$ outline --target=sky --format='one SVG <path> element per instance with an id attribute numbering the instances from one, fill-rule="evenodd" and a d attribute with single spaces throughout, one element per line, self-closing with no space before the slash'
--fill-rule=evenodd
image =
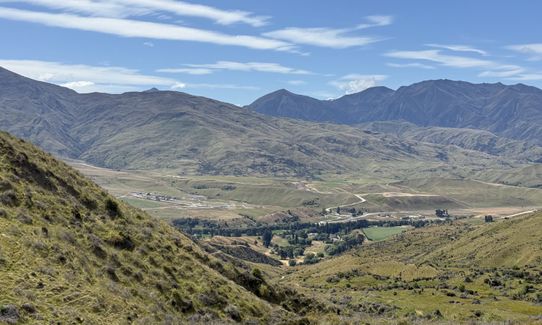
<path id="1" fill-rule="evenodd" d="M 293 92 L 323 99 L 332 99 L 376 86 L 386 86 L 394 89 L 427 79 L 446 79 L 509 84 L 522 83 L 542 88 L 542 2 L 526 0 L 505 1 L 473 0 L 436 1 L 432 0 L 330 1 L 298 0 L 251 1 L 241 0 L 216 1 L 144 0 L 0 0 L 0 66 L 31 78 L 61 85 L 83 93 L 96 91 L 114 93 L 145 90 L 153 87 L 163 90 L 174 90 L 216 99 L 239 105 L 245 105 L 270 92 L 284 88 Z"/>

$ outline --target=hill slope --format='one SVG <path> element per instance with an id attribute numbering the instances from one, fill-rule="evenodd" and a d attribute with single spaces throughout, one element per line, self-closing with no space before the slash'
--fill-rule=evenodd
<path id="1" fill-rule="evenodd" d="M 542 213 L 538 212 L 531 215 L 496 221 L 488 224 L 476 224 L 458 221 L 444 225 L 434 226 L 406 231 L 388 240 L 364 245 L 356 251 L 301 269 L 285 280 L 291 283 L 299 283 L 306 292 L 318 292 L 321 297 L 334 302 L 346 310 L 366 310 L 377 317 L 387 316 L 414 323 L 430 320 L 439 323 L 493 323 L 508 322 L 520 324 L 539 324 L 542 311 L 542 285 L 540 278 L 542 255 L 542 243 L 538 231 L 542 225 Z M 344 300 L 337 297 L 349 297 Z"/>
<path id="2" fill-rule="evenodd" d="M 408 122 L 394 121 L 380 121 L 367 123 L 359 125 L 362 129 L 394 135 L 404 140 L 417 141 L 445 145 L 454 145 L 469 150 L 478 151 L 497 156 L 514 157 L 538 163 L 542 163 L 542 147 L 533 144 L 526 141 L 514 140 L 498 136 L 488 131 L 475 129 L 461 128 L 429 127 L 420 127 Z"/>
<path id="3" fill-rule="evenodd" d="M 309 305 L 291 289 L 287 294 L 267 285 L 263 278 L 253 275 L 238 262 L 235 267 L 228 259 L 218 259 L 208 254 L 196 243 L 167 224 L 152 219 L 143 212 L 117 201 L 79 173 L 32 146 L 1 132 L 0 140 L 0 322 L 79 323 L 95 324 L 114 323 L 160 323 L 257 321 L 275 323 L 296 316 L 265 300 L 289 306 L 289 299 L 298 299 L 288 309 L 295 310 L 302 303 L 307 313 Z"/>
<path id="4" fill-rule="evenodd" d="M 244 175 L 249 174 L 313 176 L 320 173 L 353 172 L 374 173 L 394 177 L 417 172 L 448 173 L 465 175 L 484 166 L 500 170 L 523 166 L 526 161 L 512 157 L 496 157 L 477 151 L 408 140 L 346 126 L 273 118 L 218 101 L 177 92 L 156 91 L 115 95 L 97 93 L 78 94 L 70 90 L 25 78 L 0 68 L 0 127 L 19 136 L 34 142 L 44 149 L 60 156 L 84 160 L 93 164 L 110 168 L 147 169 L 173 168 L 189 173 Z M 388 93 L 386 89 L 377 90 L 375 96 L 365 96 L 376 100 L 379 92 Z"/>

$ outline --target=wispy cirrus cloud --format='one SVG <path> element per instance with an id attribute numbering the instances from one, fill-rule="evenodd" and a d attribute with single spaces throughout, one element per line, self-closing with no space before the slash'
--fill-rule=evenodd
<path id="1" fill-rule="evenodd" d="M 492 61 L 462 56 L 444 54 L 439 50 L 419 50 L 417 51 L 392 51 L 384 54 L 385 56 L 398 59 L 421 60 L 434 62 L 444 66 L 460 68 L 471 68 L 476 67 L 481 68 L 494 66 L 496 64 Z"/>
<path id="2" fill-rule="evenodd" d="M 412 68 L 431 69 L 435 69 L 435 67 L 430 65 L 420 63 L 416 62 L 417 63 L 387 63 L 386 65 L 391 67 L 400 68 Z"/>
<path id="3" fill-rule="evenodd" d="M 390 25 L 392 24 L 394 19 L 393 16 L 385 15 L 371 15 L 373 16 L 369 16 L 365 17 L 365 18 L 367 22 L 361 24 L 356 27 L 356 29 L 363 29 L 375 27 L 380 27 Z"/>
<path id="4" fill-rule="evenodd" d="M 264 36 L 281 40 L 296 44 L 300 44 L 340 49 L 359 46 L 365 46 L 383 40 L 383 38 L 371 36 L 361 36 L 351 34 L 356 31 L 372 27 L 385 26 L 391 24 L 393 20 L 393 16 L 369 16 L 365 18 L 369 21 L 352 28 L 342 28 L 342 29 L 322 27 L 310 28 L 294 27 L 290 27 L 264 33 Z"/>
<path id="5" fill-rule="evenodd" d="M 131 69 L 122 67 L 106 66 L 94 66 L 78 64 L 68 64 L 57 62 L 33 60 L 0 60 L 0 66 L 19 74 L 37 80 L 56 84 L 83 93 L 95 92 L 120 93 L 131 91 L 139 91 L 153 87 L 164 89 L 178 90 L 185 89 L 219 89 L 242 90 L 258 90 L 259 88 L 255 86 L 248 86 L 233 84 L 195 83 L 186 83 L 175 79 L 145 74 L 135 69 Z"/>
<path id="6" fill-rule="evenodd" d="M 190 83 L 188 84 L 184 84 L 184 86 L 182 87 L 172 87 L 172 89 L 186 88 L 197 89 L 219 89 L 240 90 L 259 90 L 260 88 L 256 86 L 249 86 L 234 84 L 224 84 L 202 83 Z"/>
<path id="7" fill-rule="evenodd" d="M 208 75 L 213 73 L 214 71 L 213 69 L 205 68 L 188 68 L 184 67 L 186 68 L 164 68 L 156 70 L 156 72 L 165 73 L 180 73 L 194 75 Z"/>
<path id="8" fill-rule="evenodd" d="M 354 74 L 349 74 L 344 76 L 337 80 L 330 82 L 331 85 L 342 91 L 346 94 L 351 94 L 355 93 L 360 92 L 369 88 L 377 86 L 380 82 L 387 79 L 387 75 L 376 75 Z"/>
<path id="9" fill-rule="evenodd" d="M 85 17 L 66 13 L 59 14 L 0 7 L 0 18 L 18 21 L 25 21 L 50 26 L 96 32 L 132 38 L 137 37 L 141 38 L 199 42 L 223 45 L 239 46 L 253 49 L 285 51 L 294 51 L 294 46 L 286 42 L 257 36 L 241 35 L 233 35 L 207 30 L 168 24 L 126 19 L 102 17 Z"/>
<path id="10" fill-rule="evenodd" d="M 302 85 L 306 84 L 306 81 L 302 80 L 291 80 L 287 81 L 288 84 L 296 86 Z"/>
<path id="11" fill-rule="evenodd" d="M 219 62 L 208 64 L 184 64 L 182 68 L 165 68 L 157 70 L 157 72 L 170 73 L 206 74 L 212 73 L 216 71 L 225 70 L 232 71 L 255 72 L 277 73 L 282 74 L 298 74 L 302 75 L 307 74 L 313 74 L 312 72 L 305 70 L 287 67 L 277 63 L 261 62 L 247 62 L 225 61 L 217 61 Z"/>
<path id="12" fill-rule="evenodd" d="M 481 77 L 506 78 L 519 77 L 519 75 L 526 73 L 526 69 L 520 66 L 514 65 L 502 65 L 500 66 L 496 66 L 493 70 L 489 70 L 481 72 L 478 76 Z"/>
<path id="13" fill-rule="evenodd" d="M 226 25 L 237 23 L 244 23 L 255 27 L 259 27 L 267 24 L 269 17 L 255 15 L 249 12 L 237 10 L 225 10 L 210 6 L 190 3 L 182 1 L 166 0 L 64 0 L 60 1 L 56 0 L 22 0 L 16 1 L 4 0 L 3 2 L 23 2 L 48 8 L 66 11 L 93 16 L 97 16 L 121 18 L 161 13 L 167 13 L 179 16 L 189 16 L 209 19 L 219 24 Z"/>
<path id="14" fill-rule="evenodd" d="M 0 66 L 27 77 L 38 80 L 57 84 L 77 90 L 85 90 L 88 88 L 96 89 L 101 87 L 102 91 L 108 91 L 109 88 L 139 89 L 143 86 L 170 86 L 178 82 L 173 79 L 144 74 L 137 70 L 120 67 L 98 66 L 92 66 L 81 64 L 66 64 L 58 62 L 31 60 L 0 60 Z"/>
<path id="15" fill-rule="evenodd" d="M 465 56 L 444 54 L 442 50 L 420 50 L 416 51 L 393 51 L 383 54 L 386 56 L 398 59 L 425 61 L 429 61 L 435 63 L 440 66 L 455 68 L 470 68 L 479 70 L 478 77 L 495 78 L 500 78 L 512 80 L 538 80 L 539 74 L 529 72 L 529 69 L 515 64 L 506 64 L 495 60 L 487 59 L 482 59 Z M 416 62 L 405 64 L 415 65 L 422 67 L 423 63 Z M 393 66 L 401 66 L 398 64 L 388 65 Z"/>
<path id="16" fill-rule="evenodd" d="M 488 54 L 486 51 L 466 45 L 453 45 L 439 44 L 429 43 L 431 44 L 426 44 L 426 46 L 436 48 L 444 49 L 457 52 L 468 52 L 475 53 L 479 54 L 483 56 L 487 56 Z"/>
<path id="17" fill-rule="evenodd" d="M 521 53 L 529 55 L 529 60 L 533 61 L 537 61 L 542 60 L 542 43 L 531 43 L 529 44 L 523 44 L 507 46 L 508 49 Z"/>
<path id="18" fill-rule="evenodd" d="M 511 76 L 506 79 L 517 81 L 537 81 L 542 80 L 542 72 L 538 72 L 534 73 L 523 73 L 515 76 Z"/>
<path id="19" fill-rule="evenodd" d="M 157 86 L 170 87 L 178 83 L 178 81 L 174 79 L 144 74 L 137 70 L 120 67 L 102 66 L 93 66 L 78 64 L 66 64 L 58 62 L 31 60 L 0 60 L 0 66 L 30 78 L 42 81 L 53 83 L 76 90 L 80 92 L 89 92 L 98 91 L 115 93 L 129 91 L 140 90 L 144 88 Z"/>

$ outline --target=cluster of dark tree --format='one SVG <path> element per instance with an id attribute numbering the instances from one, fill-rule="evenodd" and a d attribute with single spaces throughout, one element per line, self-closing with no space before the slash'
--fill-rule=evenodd
<path id="1" fill-rule="evenodd" d="M 336 208 L 335 211 L 338 214 L 343 214 L 350 213 L 353 217 L 360 216 L 364 214 L 364 211 L 360 209 L 358 209 L 354 207 L 348 208 L 350 207 L 340 207 L 340 206 Z M 322 209 L 322 215 L 327 215 L 329 212 L 326 208 Z"/>
<path id="2" fill-rule="evenodd" d="M 306 247 L 302 246 L 295 246 L 291 245 L 280 247 L 282 246 L 275 245 L 273 248 L 273 252 L 278 255 L 279 255 L 281 259 L 292 259 L 304 255 Z"/>
<path id="3" fill-rule="evenodd" d="M 273 233 L 271 230 L 267 229 L 266 229 L 262 235 L 262 240 L 263 244 L 266 248 L 270 246 L 273 237 Z"/>
<path id="4" fill-rule="evenodd" d="M 310 253 L 306 254 L 303 260 L 303 264 L 315 264 L 319 262 L 324 256 L 323 253 L 313 254 L 315 253 Z"/>
<path id="5" fill-rule="evenodd" d="M 212 221 L 192 218 L 176 219 L 172 222 L 174 226 L 193 236 L 222 236 L 231 237 L 254 236 L 263 236 L 265 232 L 281 231 L 292 235 L 303 229 L 305 233 L 313 233 L 317 234 L 318 238 L 325 241 L 323 236 L 342 233 L 347 234 L 356 229 L 366 228 L 371 226 L 390 227 L 410 225 L 416 228 L 420 228 L 433 223 L 438 223 L 442 221 L 420 220 L 405 220 L 383 221 L 376 221 L 358 220 L 349 222 L 337 223 L 302 223 L 298 222 L 270 224 L 261 224 L 250 227 L 239 228 L 229 227 L 226 225 L 222 226 Z M 298 240 L 305 238 L 298 235 Z"/>
<path id="6" fill-rule="evenodd" d="M 435 215 L 440 218 L 446 218 L 450 217 L 450 216 L 447 209 L 436 209 L 435 211 Z"/>
<path id="7" fill-rule="evenodd" d="M 341 237 L 340 240 L 332 244 L 326 245 L 325 250 L 326 253 L 331 256 L 339 254 L 357 246 L 362 245 L 366 237 L 359 233 L 352 233 Z"/>

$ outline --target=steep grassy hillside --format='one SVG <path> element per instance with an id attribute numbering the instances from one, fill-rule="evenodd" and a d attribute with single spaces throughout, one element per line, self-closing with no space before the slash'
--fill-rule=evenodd
<path id="1" fill-rule="evenodd" d="M 287 306 L 288 310 L 311 312 L 310 302 L 293 292 L 268 285 L 260 274 L 233 260 L 210 255 L 196 243 L 167 224 L 152 219 L 142 212 L 116 200 L 79 173 L 29 144 L 0 132 L 0 322 L 14 323 L 18 321 L 38 323 L 56 323 L 115 324 L 135 322 L 139 324 L 192 322 L 196 323 L 254 321 L 272 323 L 296 319 L 295 315 L 283 309 L 280 305 Z"/>
<path id="2" fill-rule="evenodd" d="M 362 246 L 359 250 L 302 269 L 286 278 L 289 283 L 299 283 L 304 290 L 315 293 L 352 312 L 362 310 L 367 311 L 377 319 L 384 317 L 413 323 L 425 320 L 459 323 L 488 323 L 509 321 L 513 324 L 538 324 L 542 313 L 542 283 L 540 279 L 542 256 L 542 243 L 539 233 L 542 222 L 542 212 L 510 219 L 499 219 L 492 223 L 477 223 L 457 221 L 449 224 L 406 231 L 387 240 Z"/>

